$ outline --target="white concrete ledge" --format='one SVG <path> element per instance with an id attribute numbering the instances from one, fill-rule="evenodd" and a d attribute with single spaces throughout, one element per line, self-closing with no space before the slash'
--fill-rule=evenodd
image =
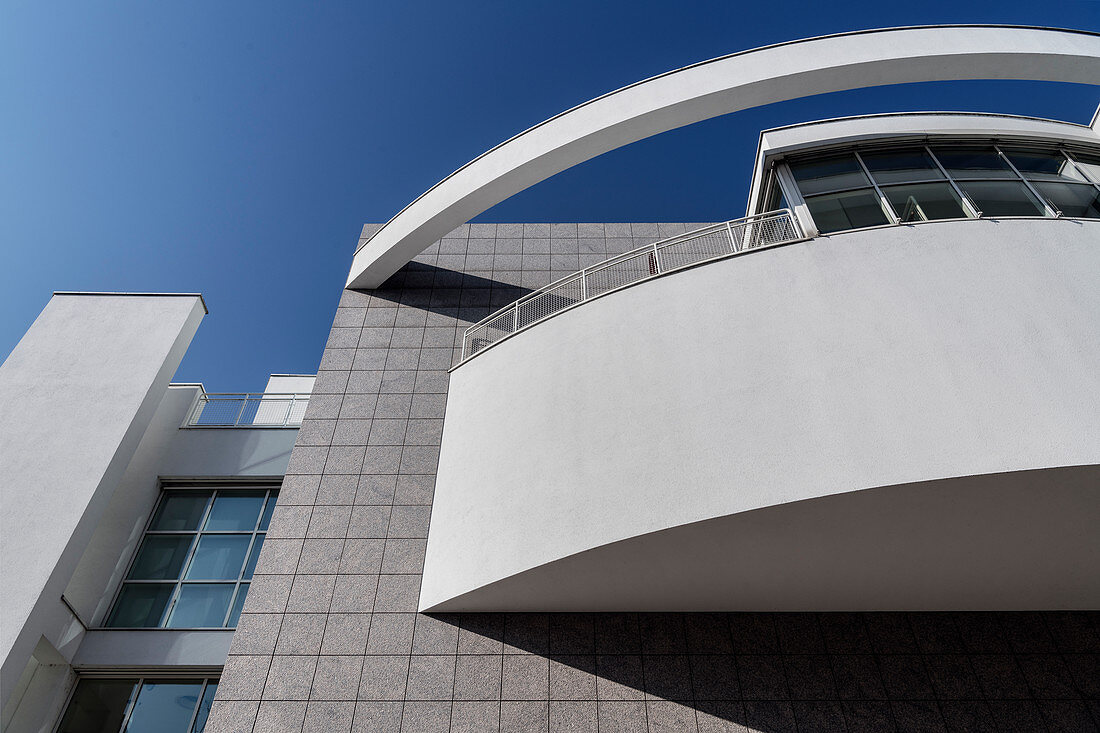
<path id="1" fill-rule="evenodd" d="M 1004 26 L 936 26 L 856 32 L 792 42 L 733 54 L 679 69 L 611 92 L 556 116 L 487 151 L 418 197 L 370 238 L 355 255 L 347 283 L 348 287 L 377 288 L 394 272 L 449 231 L 509 197 L 553 175 L 606 152 L 656 134 L 732 112 L 817 94 L 889 84 L 964 79 L 1020 79 L 1095 84 L 1100 77 L 1100 35 L 1076 31 Z"/>

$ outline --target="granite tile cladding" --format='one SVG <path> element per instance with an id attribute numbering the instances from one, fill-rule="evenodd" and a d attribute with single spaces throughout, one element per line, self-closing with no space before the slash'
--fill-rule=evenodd
<path id="1" fill-rule="evenodd" d="M 699 731 L 1097 731 L 1100 714 L 1100 616 L 1088 613 L 572 614 L 416 614 L 448 380 L 465 327 L 527 292 L 606 257 L 694 227 L 690 224 L 581 224 L 469 224 L 449 233 L 376 291 L 344 291 L 320 365 L 319 378 L 285 478 L 279 504 L 224 671 L 206 732 L 245 731 L 406 732 L 485 731 Z"/>

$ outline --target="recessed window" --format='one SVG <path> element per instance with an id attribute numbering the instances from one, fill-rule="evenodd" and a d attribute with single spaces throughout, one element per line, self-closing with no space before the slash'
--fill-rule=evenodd
<path id="1" fill-rule="evenodd" d="M 218 679 L 158 679 L 154 678 L 100 679 L 85 678 L 79 681 L 58 728 L 58 733 L 201 733 L 204 729 L 218 683 Z"/>
<path id="2" fill-rule="evenodd" d="M 277 490 L 218 488 L 214 489 L 171 489 L 164 492 L 132 563 L 107 623 L 111 627 L 220 628 L 235 626 L 244 602 L 277 497 Z"/>
<path id="3" fill-rule="evenodd" d="M 819 232 L 830 233 L 887 224 L 976 217 L 1029 217 L 1061 215 L 1070 217 L 1100 218 L 1100 156 L 1089 152 L 1052 147 L 1022 147 L 991 142 L 982 144 L 966 143 L 913 144 L 884 147 L 870 145 L 845 153 L 803 154 L 786 162 Z"/>

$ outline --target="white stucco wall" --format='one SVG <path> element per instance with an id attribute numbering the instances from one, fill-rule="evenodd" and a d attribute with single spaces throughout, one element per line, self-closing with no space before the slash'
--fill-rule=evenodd
<path id="1" fill-rule="evenodd" d="M 855 231 L 724 260 L 613 293 L 534 326 L 455 369 L 451 379 L 421 599 L 421 610 L 486 610 L 477 593 L 491 584 L 622 540 L 769 507 L 860 490 L 948 478 L 1100 463 L 1100 222 L 1064 220 L 974 220 Z M 1100 518 L 1100 497 L 1077 492 L 1075 511 L 1090 510 Z M 669 570 L 701 558 L 661 556 Z M 555 589 L 542 587 L 543 609 L 554 608 Z M 520 602 L 506 593 L 493 598 L 498 609 Z M 648 603 L 658 608 L 661 588 L 655 583 Z M 539 587 L 527 586 L 526 609 Z"/>
<path id="2" fill-rule="evenodd" d="M 7 700 L 44 632 L 56 636 L 55 616 L 60 599 L 115 488 L 140 441 L 205 311 L 200 296 L 56 294 L 0 369 L 0 484 L 3 500 L 0 561 L 5 589 L 0 600 L 3 700 Z M 49 638 L 61 650 L 79 634 L 75 631 L 66 638 Z"/>

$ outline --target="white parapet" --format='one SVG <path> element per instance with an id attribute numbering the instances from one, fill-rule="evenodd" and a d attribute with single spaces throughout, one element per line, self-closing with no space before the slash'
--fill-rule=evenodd
<path id="1" fill-rule="evenodd" d="M 726 259 L 640 283 L 555 316 L 457 367 L 451 378 L 420 605 L 421 610 L 716 610 L 1084 608 L 1100 605 L 1100 496 L 1095 489 L 1100 478 L 1100 222 L 1050 219 L 942 221 L 849 232 Z"/>

